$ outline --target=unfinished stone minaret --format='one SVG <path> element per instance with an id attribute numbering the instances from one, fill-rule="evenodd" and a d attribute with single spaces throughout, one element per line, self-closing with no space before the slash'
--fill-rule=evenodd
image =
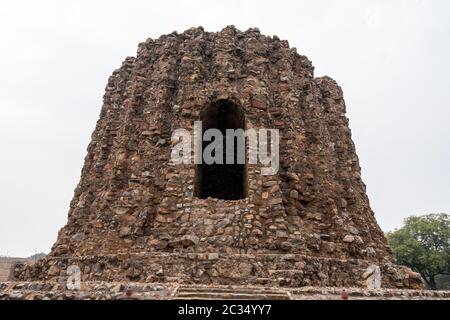
<path id="1" fill-rule="evenodd" d="M 366 286 L 367 279 L 381 272 L 382 287 L 411 287 L 418 281 L 405 268 L 396 266 L 387 243 L 370 207 L 350 131 L 341 88 L 329 77 L 314 78 L 312 62 L 277 37 L 263 36 L 256 28 L 242 32 L 231 26 L 216 33 L 205 32 L 201 27 L 148 40 L 139 45 L 137 57 L 129 57 L 109 79 L 99 120 L 92 136 L 80 181 L 71 204 L 67 224 L 59 233 L 57 241 L 48 257 L 33 265 L 17 266 L 14 277 L 19 280 L 56 279 L 71 265 L 78 265 L 84 280 L 167 282 L 222 284 L 254 284 L 278 286 Z M 276 175 L 261 175 L 261 164 L 211 166 L 191 164 L 176 165 L 171 162 L 172 134 L 178 128 L 191 129 L 200 119 L 207 128 L 274 128 L 280 131 L 280 167 Z"/>

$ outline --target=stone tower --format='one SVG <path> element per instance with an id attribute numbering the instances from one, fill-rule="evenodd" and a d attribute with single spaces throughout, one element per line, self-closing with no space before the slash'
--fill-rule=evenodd
<path id="1" fill-rule="evenodd" d="M 369 205 L 349 127 L 341 88 L 329 77 L 315 78 L 311 62 L 277 37 L 263 36 L 257 28 L 242 32 L 230 26 L 217 33 L 205 32 L 201 26 L 140 43 L 136 57 L 128 57 L 109 79 L 99 120 L 92 136 L 81 177 L 70 206 L 67 225 L 59 232 L 58 239 L 47 258 L 32 265 L 19 265 L 14 272 L 17 280 L 51 280 L 63 275 L 69 265 L 78 265 L 83 280 L 196 283 L 215 284 L 253 284 L 277 286 L 366 286 L 369 277 L 381 273 L 382 287 L 411 287 L 418 281 L 406 268 L 395 265 L 389 247 Z M 208 128 L 279 128 L 279 171 L 274 175 L 261 175 L 261 164 L 211 166 L 194 164 L 175 165 L 171 160 L 173 131 L 179 128 L 192 129 L 195 121 L 200 121 Z"/>

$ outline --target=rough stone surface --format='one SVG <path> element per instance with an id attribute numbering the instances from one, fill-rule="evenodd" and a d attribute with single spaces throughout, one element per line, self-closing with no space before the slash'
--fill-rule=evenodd
<path id="1" fill-rule="evenodd" d="M 201 27 L 148 40 L 140 44 L 136 57 L 128 57 L 109 79 L 99 119 L 90 143 L 81 178 L 70 206 L 67 225 L 59 232 L 58 239 L 48 257 L 34 264 L 18 266 L 15 270 L 15 280 L 56 280 L 64 276 L 68 267 L 73 264 L 80 266 L 82 280 L 162 282 L 217 284 L 254 284 L 292 287 L 307 286 L 342 286 L 365 287 L 367 279 L 363 277 L 368 267 L 374 265 L 381 269 L 382 287 L 419 288 L 423 287 L 420 277 L 406 269 L 395 265 L 392 254 L 370 208 L 365 186 L 361 179 L 359 163 L 351 137 L 342 90 L 330 77 L 315 78 L 312 63 L 283 40 L 262 35 L 257 28 L 242 32 L 230 26 L 217 33 L 205 32 Z M 219 100 L 233 102 L 244 110 L 246 128 L 272 128 L 280 130 L 280 169 L 275 176 L 262 176 L 260 164 L 246 166 L 247 196 L 241 200 L 201 199 L 195 197 L 196 165 L 172 165 L 171 160 L 171 134 L 178 128 L 191 129 L 205 107 Z"/>
<path id="2" fill-rule="evenodd" d="M 0 282 L 4 282 L 10 280 L 12 277 L 12 275 L 15 265 L 26 262 L 32 262 L 35 260 L 30 258 L 26 258 L 0 257 Z"/>
<path id="3" fill-rule="evenodd" d="M 85 282 L 79 290 L 68 290 L 62 283 L 42 282 L 9 282 L 0 284 L 0 300 L 145 300 L 167 300 L 174 299 L 178 300 L 219 299 L 225 300 L 229 299 L 236 300 L 341 300 L 344 288 L 328 287 L 315 287 L 285 288 L 265 286 L 219 285 L 206 285 L 202 284 L 188 285 L 181 285 L 177 283 L 143 283 L 129 282 L 125 283 L 109 282 Z M 413 290 L 397 289 L 386 289 L 378 290 L 359 288 L 345 288 L 346 295 L 348 300 L 450 300 L 450 291 Z"/>

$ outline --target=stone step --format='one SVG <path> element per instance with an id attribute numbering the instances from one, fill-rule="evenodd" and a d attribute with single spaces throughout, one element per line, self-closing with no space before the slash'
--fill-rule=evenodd
<path id="1" fill-rule="evenodd" d="M 285 295 L 285 291 L 261 288 L 245 287 L 205 287 L 197 286 L 199 287 L 189 286 L 184 286 L 177 289 L 179 293 L 189 292 L 208 293 L 212 292 L 228 294 L 228 293 L 233 294 L 250 294 L 248 295 L 254 294 L 277 295 Z"/>
<path id="2" fill-rule="evenodd" d="M 194 291 L 190 292 L 180 292 L 176 295 L 175 299 L 187 299 L 191 300 L 198 299 L 205 300 L 203 299 L 222 300 L 290 300 L 290 296 L 286 293 L 274 294 L 270 294 L 262 292 L 256 293 L 244 293 L 222 292 L 217 292 L 214 290 L 211 291 L 195 292 Z"/>

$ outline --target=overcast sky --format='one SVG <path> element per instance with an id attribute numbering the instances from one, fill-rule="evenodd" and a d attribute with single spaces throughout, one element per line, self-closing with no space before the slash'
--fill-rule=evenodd
<path id="1" fill-rule="evenodd" d="M 4 1 L 0 2 L 0 169 L 0 254 L 26 256 L 38 251 L 48 252 L 55 240 L 59 229 L 66 223 L 69 204 L 78 181 L 89 141 L 99 115 L 104 89 L 109 75 L 128 56 L 135 55 L 138 43 L 148 38 L 201 25 L 208 31 L 218 31 L 231 23 L 242 30 L 257 26 L 266 35 L 277 35 L 310 59 L 316 67 L 316 76 L 329 75 L 343 87 L 352 131 L 372 207 L 383 230 L 388 231 L 400 226 L 408 215 L 450 211 L 450 41 L 450 1 L 393 0 L 381 1 L 261 1 L 126 1 Z"/>

